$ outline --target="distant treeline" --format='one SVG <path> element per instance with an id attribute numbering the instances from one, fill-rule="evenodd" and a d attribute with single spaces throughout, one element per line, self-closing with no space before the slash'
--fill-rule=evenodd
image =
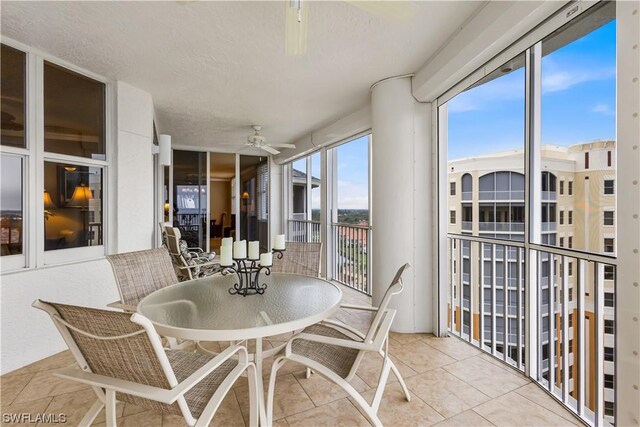
<path id="1" fill-rule="evenodd" d="M 367 209 L 338 209 L 338 222 L 341 223 L 354 224 L 358 224 L 364 221 L 368 222 L 369 218 L 369 214 Z M 320 210 L 312 210 L 312 220 L 316 221 L 320 221 Z"/>

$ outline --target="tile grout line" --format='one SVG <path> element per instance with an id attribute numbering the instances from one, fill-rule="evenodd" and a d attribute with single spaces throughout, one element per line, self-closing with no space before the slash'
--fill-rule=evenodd
<path id="1" fill-rule="evenodd" d="M 37 374 L 37 372 L 32 374 L 30 375 L 32 375 L 30 379 L 25 384 L 16 395 L 9 404 L 9 406 L 14 404 L 18 398 L 22 393 L 25 389 L 31 382 Z M 25 402 L 21 402 L 24 403 L 29 402 L 27 401 Z M 29 374 L 24 374 L 27 375 Z"/>
<path id="2" fill-rule="evenodd" d="M 516 393 L 532 403 L 542 408 L 555 414 L 553 411 L 530 399 L 525 395 L 517 392 L 517 390 L 528 386 L 536 383 L 530 383 L 512 391 L 516 392 Z M 568 421 L 575 421 L 573 420 L 582 421 L 574 415 L 571 411 L 563 407 L 558 403 L 554 401 L 552 402 L 567 412 L 571 419 L 569 419 L 559 414 L 556 415 Z M 537 384 L 536 387 L 540 387 Z M 581 423 L 577 425 L 583 425 Z M 553 400 L 550 396 L 549 398 Z"/>
<path id="3" fill-rule="evenodd" d="M 490 424 L 494 426 L 496 426 L 496 424 L 492 422 L 482 415 L 476 411 L 475 412 L 475 408 L 471 408 L 470 410 L 486 421 Z"/>

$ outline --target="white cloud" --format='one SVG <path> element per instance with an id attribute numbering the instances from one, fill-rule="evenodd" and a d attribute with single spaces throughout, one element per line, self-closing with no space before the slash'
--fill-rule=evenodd
<path id="1" fill-rule="evenodd" d="M 563 91 L 571 88 L 576 85 L 592 81 L 604 80 L 610 78 L 615 77 L 615 68 L 611 69 L 585 70 L 553 71 L 545 73 L 543 69 L 542 82 L 542 88 L 543 92 L 554 92 Z"/>
<path id="2" fill-rule="evenodd" d="M 338 181 L 338 205 L 340 209 L 368 209 L 368 187 L 366 183 L 356 182 Z"/>
<path id="3" fill-rule="evenodd" d="M 603 104 L 598 104 L 593 107 L 590 111 L 590 112 L 600 114 L 611 116 L 611 115 L 615 115 L 615 113 L 608 104 L 607 104 L 601 103 Z"/>

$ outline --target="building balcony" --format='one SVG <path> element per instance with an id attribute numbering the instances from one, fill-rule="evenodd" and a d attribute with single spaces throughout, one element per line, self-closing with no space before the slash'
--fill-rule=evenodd
<path id="1" fill-rule="evenodd" d="M 482 232 L 490 231 L 499 232 L 515 232 L 519 233 L 524 232 L 524 223 L 516 222 L 479 222 L 479 231 Z"/>
<path id="2" fill-rule="evenodd" d="M 479 200 L 484 202 L 491 201 L 515 201 L 524 202 L 525 193 L 522 189 L 522 191 L 517 190 L 517 191 L 478 191 Z"/>

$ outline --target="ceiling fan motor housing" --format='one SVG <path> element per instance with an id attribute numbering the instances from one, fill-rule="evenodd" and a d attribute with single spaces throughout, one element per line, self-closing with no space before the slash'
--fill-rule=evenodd
<path id="1" fill-rule="evenodd" d="M 260 145 L 265 143 L 266 142 L 266 138 L 264 136 L 260 135 L 250 135 L 249 137 L 248 135 L 247 141 L 252 144 Z"/>

